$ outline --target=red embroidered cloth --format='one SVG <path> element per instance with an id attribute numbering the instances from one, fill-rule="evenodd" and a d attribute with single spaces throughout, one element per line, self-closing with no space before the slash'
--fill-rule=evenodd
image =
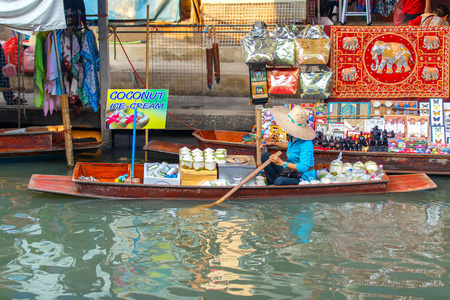
<path id="1" fill-rule="evenodd" d="M 436 97 L 449 97 L 450 27 L 432 27 L 424 26 L 420 27 L 400 26 L 396 27 L 386 26 L 331 26 L 331 33 L 332 46 L 330 65 L 334 75 L 331 97 L 338 98 L 384 98 L 417 97 L 425 98 Z"/>

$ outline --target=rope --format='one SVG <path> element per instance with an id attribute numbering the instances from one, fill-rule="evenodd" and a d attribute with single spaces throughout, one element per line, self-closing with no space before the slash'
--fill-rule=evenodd
<path id="1" fill-rule="evenodd" d="M 125 50 L 120 39 L 117 34 L 116 32 L 115 35 L 121 46 L 127 59 L 131 66 L 136 77 L 137 77 L 144 87 L 145 87 L 145 85 L 143 81 L 138 74 L 134 67 Z M 201 130 L 186 124 L 180 120 L 178 119 L 168 111 L 167 110 L 167 114 L 168 114 L 174 119 L 181 124 L 191 129 L 196 130 L 199 132 L 202 137 L 203 138 L 204 138 L 202 133 Z"/>
<path id="2" fill-rule="evenodd" d="M 107 31 L 99 32 L 97 28 L 97 33 L 98 37 L 97 40 L 100 41 L 106 40 L 110 38 L 109 37 L 113 34 L 113 30 L 109 27 Z M 105 34 L 108 33 L 108 35 L 104 38 L 100 38 L 101 35 Z"/>

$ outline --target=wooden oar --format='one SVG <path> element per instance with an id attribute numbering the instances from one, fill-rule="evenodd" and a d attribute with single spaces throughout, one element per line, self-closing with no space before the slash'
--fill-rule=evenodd
<path id="1" fill-rule="evenodd" d="M 255 176 L 264 168 L 272 162 L 269 159 L 265 162 L 250 174 L 237 185 L 231 190 L 221 198 L 212 204 L 213 205 L 221 203 L 227 199 L 239 189 L 246 183 Z M 279 151 L 273 155 L 277 156 L 279 156 L 283 153 Z"/>

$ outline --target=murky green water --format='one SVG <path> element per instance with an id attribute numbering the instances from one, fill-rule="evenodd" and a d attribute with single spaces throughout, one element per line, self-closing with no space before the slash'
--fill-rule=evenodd
<path id="1" fill-rule="evenodd" d="M 71 175 L 63 158 L 43 161 L 0 162 L 0 298 L 5 299 L 107 299 L 116 298 L 139 299 L 237 299 L 252 296 L 262 299 L 344 299 L 349 298 L 390 299 L 443 299 L 449 297 L 450 236 L 449 177 L 433 177 L 440 188 L 436 191 L 402 194 L 344 197 L 304 198 L 263 201 L 240 201 L 226 202 L 209 209 L 198 208 L 199 203 L 168 201 L 107 201 L 64 197 L 31 192 L 25 188 L 32 173 Z M 115 151 L 104 157 L 105 162 L 129 161 L 129 155 Z M 81 160 L 88 160 L 89 156 L 77 156 Z M 138 152 L 137 159 L 142 160 L 143 154 Z M 153 157 L 157 161 L 162 157 Z"/>

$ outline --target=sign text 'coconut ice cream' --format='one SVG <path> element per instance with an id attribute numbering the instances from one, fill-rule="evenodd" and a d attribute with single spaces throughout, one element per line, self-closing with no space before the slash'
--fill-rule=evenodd
<path id="1" fill-rule="evenodd" d="M 105 125 L 107 129 L 133 129 L 134 119 L 136 114 L 136 129 L 165 129 L 168 97 L 169 90 L 151 89 L 110 89 L 108 92 L 106 119 Z M 135 115 L 135 109 L 137 110 Z"/>

